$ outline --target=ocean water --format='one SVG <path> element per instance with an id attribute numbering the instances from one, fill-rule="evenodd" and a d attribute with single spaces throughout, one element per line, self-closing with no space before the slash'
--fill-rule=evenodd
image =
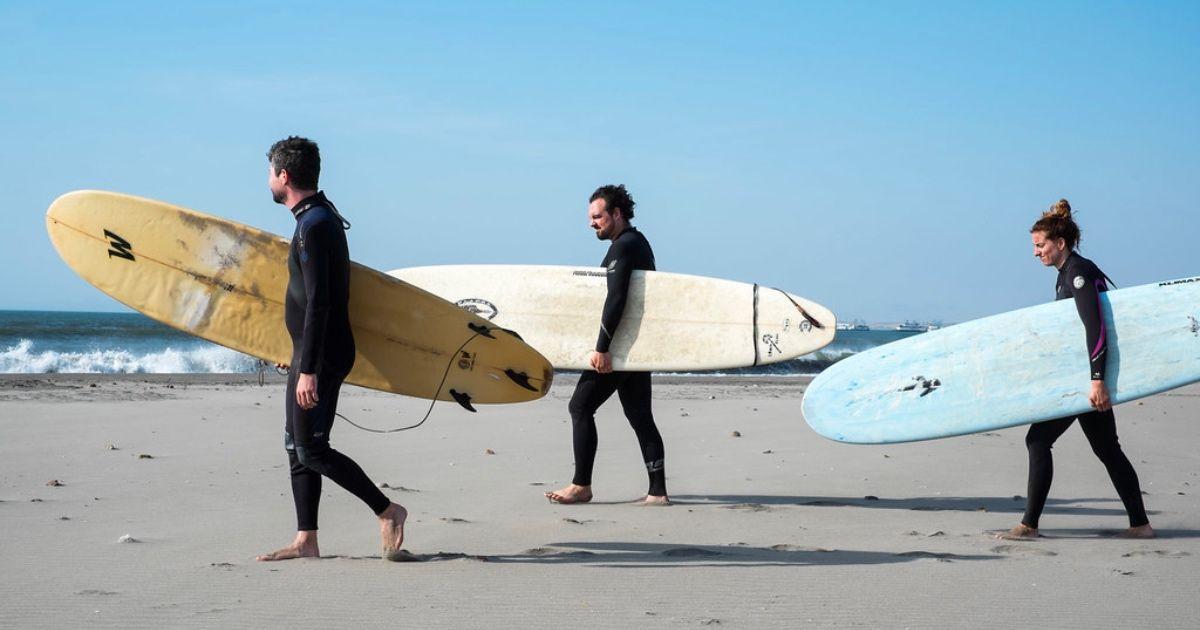
<path id="1" fill-rule="evenodd" d="M 228 373 L 257 371 L 258 361 L 251 357 L 178 331 L 136 313 L 49 312 L 41 311 L 0 311 L 0 373 Z"/>
<path id="2" fill-rule="evenodd" d="M 175 330 L 137 313 L 106 313 L 38 311 L 0 311 L 0 373 L 250 373 L 258 370 L 258 361 L 251 357 Z M 755 367 L 704 373 L 708 375 L 814 375 L 839 360 L 855 353 L 917 333 L 873 331 L 839 331 L 831 344 L 818 352 L 787 362 Z"/>

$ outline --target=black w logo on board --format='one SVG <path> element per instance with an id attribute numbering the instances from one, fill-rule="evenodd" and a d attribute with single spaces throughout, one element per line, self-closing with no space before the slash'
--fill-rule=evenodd
<path id="1" fill-rule="evenodd" d="M 116 257 L 122 258 L 131 261 L 135 261 L 135 258 L 131 251 L 131 245 L 128 241 L 116 234 L 106 229 L 104 229 L 104 236 L 109 239 L 110 249 L 107 251 L 109 258 Z"/>

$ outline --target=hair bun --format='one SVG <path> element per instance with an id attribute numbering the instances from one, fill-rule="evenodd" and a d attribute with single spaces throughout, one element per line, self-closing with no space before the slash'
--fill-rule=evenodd
<path id="1" fill-rule="evenodd" d="M 1067 199 L 1060 199 L 1060 200 L 1051 205 L 1048 211 L 1043 214 L 1043 217 L 1054 217 L 1068 219 L 1072 216 L 1070 204 Z"/>

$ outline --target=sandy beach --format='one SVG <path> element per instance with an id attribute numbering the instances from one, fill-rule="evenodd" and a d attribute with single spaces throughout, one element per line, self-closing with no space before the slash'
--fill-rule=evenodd
<path id="1" fill-rule="evenodd" d="M 394 563 L 381 560 L 376 522 L 366 507 L 327 481 L 321 513 L 321 559 L 259 564 L 253 557 L 291 541 L 295 524 L 282 439 L 282 379 L 272 374 L 262 387 L 252 375 L 3 375 L 0 389 L 0 627 L 280 627 L 547 628 L 572 627 L 1056 627 L 1060 628 L 1195 627 L 1200 561 L 1199 385 L 1118 407 L 1120 439 L 1141 478 L 1157 540 L 1128 542 L 1109 535 L 1127 525 L 1121 503 L 1079 429 L 1074 427 L 1056 445 L 1056 479 L 1042 524 L 1045 540 L 1001 543 L 988 533 L 1017 524 L 1023 507 L 1026 466 L 1024 427 L 939 441 L 889 446 L 853 446 L 829 442 L 810 431 L 799 413 L 806 378 L 657 378 L 655 414 L 665 441 L 671 508 L 645 508 L 624 503 L 644 493 L 646 481 L 636 442 L 614 399 L 600 411 L 594 504 L 575 506 L 550 505 L 541 495 L 570 481 L 572 460 L 566 404 L 575 378 L 561 374 L 549 396 L 531 404 L 482 407 L 478 415 L 441 403 L 423 428 L 396 434 L 375 435 L 338 422 L 332 441 L 411 512 L 405 547 L 424 562 Z M 389 428 L 417 421 L 428 404 L 422 401 L 347 386 L 339 411 L 366 427 Z"/>

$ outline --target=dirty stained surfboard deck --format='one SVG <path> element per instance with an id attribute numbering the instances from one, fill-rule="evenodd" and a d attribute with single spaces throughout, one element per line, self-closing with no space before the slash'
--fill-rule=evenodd
<path id="1" fill-rule="evenodd" d="M 77 273 L 106 294 L 161 323 L 272 363 L 289 363 L 293 346 L 284 323 L 284 300 L 288 277 L 288 240 L 254 228 L 157 201 L 111 192 L 78 190 L 56 199 L 46 213 L 48 235 L 62 258 Z M 472 403 L 509 403 L 538 399 L 550 389 L 553 369 L 544 357 L 513 335 L 429 293 L 377 271 L 352 263 L 350 313 L 358 355 L 348 383 L 423 398 L 455 399 L 454 393 L 467 395 Z M 478 330 L 489 331 L 470 340 L 457 357 L 453 353 Z M 445 383 L 439 393 L 439 385 L 449 365 Z"/>
<path id="2" fill-rule="evenodd" d="M 820 349 L 832 341 L 837 326 L 834 314 L 818 303 L 776 289 L 722 279 L 656 271 L 634 271 L 625 310 L 610 347 L 614 369 L 621 371 L 687 371 L 737 368 L 785 361 Z M 516 329 L 529 344 L 544 354 L 557 369 L 590 369 L 587 359 L 598 338 L 601 314 L 607 294 L 607 274 L 604 268 L 519 265 L 450 265 L 396 269 L 389 273 L 481 315 L 499 326 Z"/>
<path id="3" fill-rule="evenodd" d="M 1062 300 L 976 320 L 903 339 L 849 357 L 824 370 L 807 388 L 802 403 L 805 420 L 820 435 L 838 441 L 857 443 L 890 443 L 932 439 L 974 433 L 1070 416 L 1089 411 L 1090 375 L 1084 328 L 1073 300 Z M 1110 291 L 1101 295 L 1108 347 L 1106 382 L 1114 404 L 1134 400 L 1200 380 L 1200 278 L 1189 278 Z"/>

